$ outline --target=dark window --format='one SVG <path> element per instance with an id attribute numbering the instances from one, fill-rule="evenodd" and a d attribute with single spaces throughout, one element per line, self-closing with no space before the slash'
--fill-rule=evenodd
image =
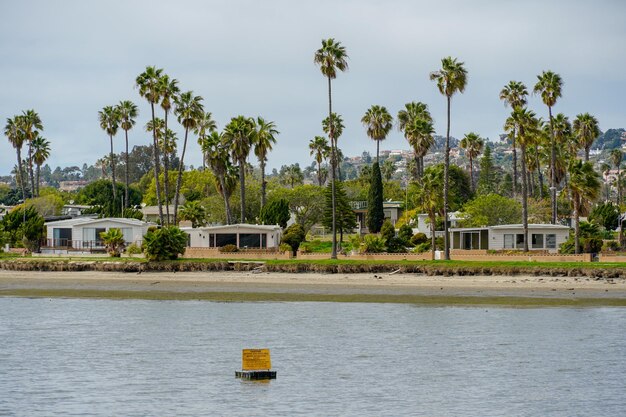
<path id="1" fill-rule="evenodd" d="M 71 246 L 72 232 L 72 228 L 53 228 L 53 246 Z"/>
<path id="2" fill-rule="evenodd" d="M 546 234 L 546 248 L 555 249 L 556 247 L 556 235 L 554 234 Z"/>
<path id="3" fill-rule="evenodd" d="M 235 234 L 216 234 L 216 247 L 220 247 L 231 244 L 233 245 L 237 245 L 237 235 Z"/>
<path id="4" fill-rule="evenodd" d="M 524 244 L 524 234 L 517 234 L 516 237 L 516 248 L 523 248 Z"/>
<path id="5" fill-rule="evenodd" d="M 246 248 L 244 247 L 253 248 L 261 248 L 265 247 L 262 237 L 266 236 L 263 234 L 240 234 L 239 241 L 240 239 L 240 248 Z"/>
<path id="6" fill-rule="evenodd" d="M 532 248 L 536 248 L 541 249 L 543 248 L 543 234 L 532 234 L 531 238 L 532 244 Z"/>

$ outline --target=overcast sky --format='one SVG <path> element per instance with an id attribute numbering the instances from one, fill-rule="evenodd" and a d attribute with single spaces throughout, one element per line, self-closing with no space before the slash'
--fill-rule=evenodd
<path id="1" fill-rule="evenodd" d="M 50 166 L 91 164 L 109 150 L 108 136 L 98 127 L 98 110 L 130 98 L 141 107 L 137 128 L 130 132 L 131 145 L 150 143 L 151 137 L 143 129 L 150 116 L 149 107 L 134 86 L 135 77 L 152 64 L 179 80 L 181 89 L 203 96 L 205 109 L 212 112 L 221 130 L 234 115 L 261 116 L 274 121 L 281 133 L 268 162 L 269 169 L 297 162 L 304 166 L 311 164 L 307 142 L 321 133 L 321 121 L 327 114 L 327 83 L 312 60 L 323 38 L 334 37 L 347 48 L 350 70 L 339 74 L 333 85 L 334 110 L 343 116 L 346 127 L 339 143 L 346 156 L 375 151 L 375 143 L 368 139 L 359 119 L 371 104 L 384 105 L 394 116 L 409 100 L 428 103 L 438 134 L 445 134 L 445 101 L 428 77 L 446 55 L 464 61 L 469 77 L 466 92 L 453 98 L 451 135 L 458 137 L 472 131 L 496 141 L 508 112 L 497 95 L 509 80 L 523 81 L 531 91 L 538 74 L 548 69 L 559 73 L 564 81 L 563 95 L 554 109 L 571 117 L 586 111 L 598 117 L 602 129 L 625 127 L 626 103 L 626 1 L 416 1 L 144 1 L 40 1 L 22 0 L 0 2 L 0 116 L 3 120 L 32 107 L 40 114 L 52 149 Z M 16 163 L 14 150 L 5 138 L 0 143 L 0 174 L 7 175 Z M 380 149 L 409 149 L 402 135 L 394 129 Z M 193 137 L 185 162 L 197 166 L 202 162 L 198 146 Z M 529 105 L 541 116 L 547 117 L 547 110 L 538 97 L 532 95 Z M 122 151 L 123 135 L 115 137 L 116 152 Z"/>

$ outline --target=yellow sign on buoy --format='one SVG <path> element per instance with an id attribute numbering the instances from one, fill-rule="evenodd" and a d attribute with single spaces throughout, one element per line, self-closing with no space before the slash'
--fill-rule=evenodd
<path id="1" fill-rule="evenodd" d="M 242 370 L 246 371 L 261 370 L 270 370 L 271 366 L 270 349 L 242 349 Z"/>

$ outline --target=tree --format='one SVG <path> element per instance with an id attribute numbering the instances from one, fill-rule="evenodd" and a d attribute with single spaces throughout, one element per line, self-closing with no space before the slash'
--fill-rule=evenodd
<path id="1" fill-rule="evenodd" d="M 259 220 L 261 224 L 272 225 L 279 225 L 283 228 L 287 228 L 287 223 L 290 217 L 289 203 L 284 199 L 280 199 L 278 200 L 274 200 L 270 202 L 262 207 L 259 216 Z"/>
<path id="2" fill-rule="evenodd" d="M 349 202 L 343 183 L 337 182 L 335 191 L 336 193 L 336 225 L 337 229 L 340 234 L 340 242 L 343 242 L 343 235 L 354 230 L 357 227 L 356 216 Z M 322 225 L 327 228 L 332 228 L 332 190 L 329 183 L 325 191 L 325 204 L 322 221 Z"/>
<path id="3" fill-rule="evenodd" d="M 588 217 L 590 222 L 601 226 L 606 230 L 614 230 L 618 227 L 620 214 L 619 208 L 611 202 L 609 201 L 600 203 L 593 208 L 590 213 Z"/>
<path id="4" fill-rule="evenodd" d="M 322 40 L 322 47 L 315 52 L 314 59 L 314 63 L 319 66 L 322 75 L 326 77 L 328 81 L 328 105 L 329 111 L 328 122 L 329 120 L 328 132 L 331 149 L 331 177 L 332 199 L 332 215 L 333 219 L 332 226 L 332 246 L 331 259 L 337 259 L 336 220 L 335 181 L 336 155 L 336 142 L 335 127 L 333 123 L 331 80 L 336 78 L 337 71 L 346 71 L 348 68 L 346 48 L 332 38 Z"/>
<path id="5" fill-rule="evenodd" d="M 301 242 L 305 241 L 306 233 L 302 227 L 302 226 L 296 223 L 288 227 L 283 234 L 281 243 L 288 244 L 292 249 L 294 255 L 296 254 Z"/>
<path id="6" fill-rule="evenodd" d="M 621 185 L 619 181 L 620 175 L 620 169 L 623 158 L 623 152 L 619 149 L 615 149 L 611 151 L 609 158 L 612 164 L 616 167 L 617 171 L 617 176 L 618 180 L 616 181 L 617 193 L 617 197 L 616 203 L 619 208 L 622 200 L 621 197 Z"/>
<path id="7" fill-rule="evenodd" d="M 491 150 L 491 148 L 488 144 L 485 148 L 485 151 L 481 159 L 480 164 L 480 169 L 477 190 L 478 193 L 483 195 L 488 194 L 495 192 L 496 188 L 494 170 L 494 163 Z"/>
<path id="8" fill-rule="evenodd" d="M 37 136 L 33 141 L 33 160 L 36 166 L 36 191 L 33 195 L 39 196 L 40 184 L 40 177 L 41 167 L 48 158 L 50 154 L 50 142 L 41 136 Z"/>
<path id="9" fill-rule="evenodd" d="M 113 204 L 112 189 L 112 183 L 108 180 L 102 179 L 93 182 L 81 189 L 76 196 L 76 200 L 78 204 L 85 204 L 95 206 L 93 212 L 105 217 L 111 216 L 115 217 L 121 215 L 121 206 Z M 135 188 L 131 186 L 129 189 L 129 201 L 131 206 L 140 204 L 142 200 L 142 194 Z M 120 184 L 116 184 L 119 193 L 123 192 L 123 186 Z"/>
<path id="10" fill-rule="evenodd" d="M 588 113 L 578 114 L 573 123 L 573 131 L 580 146 L 584 148 L 585 152 L 585 161 L 589 161 L 589 155 L 591 147 L 596 139 L 601 135 L 598 120 L 593 116 Z"/>
<path id="11" fill-rule="evenodd" d="M 198 201 L 187 201 L 180 207 L 180 219 L 190 221 L 192 222 L 192 227 L 195 228 L 205 225 L 207 221 L 208 215 L 206 208 Z"/>
<path id="12" fill-rule="evenodd" d="M 120 257 L 121 253 L 124 249 L 126 244 L 122 231 L 118 228 L 110 228 L 108 231 L 100 233 L 100 237 L 104 243 L 107 253 L 112 257 Z"/>
<path id="13" fill-rule="evenodd" d="M 575 159 L 570 162 L 569 167 L 569 180 L 567 185 L 570 196 L 572 202 L 575 225 L 575 253 L 579 254 L 579 240 L 580 234 L 579 219 L 581 212 L 586 213 L 590 207 L 591 203 L 597 198 L 600 192 L 601 186 L 599 179 L 599 175 L 595 172 L 591 163 Z"/>
<path id="14" fill-rule="evenodd" d="M 28 207 L 20 206 L 7 213 L 0 222 L 0 230 L 5 231 L 9 246 L 13 247 L 18 246 L 22 246 L 33 252 L 38 251 L 41 238 L 43 237 L 44 227 L 44 218 L 36 211 L 35 207 Z"/>
<path id="15" fill-rule="evenodd" d="M 136 123 L 136 119 L 139 113 L 138 108 L 131 100 L 123 100 L 116 106 L 116 110 L 119 116 L 120 126 L 125 131 L 125 180 L 124 203 L 124 207 L 129 208 L 129 174 L 130 160 L 128 142 L 128 132 Z"/>
<path id="16" fill-rule="evenodd" d="M 397 117 L 399 130 L 404 132 L 405 138 L 413 148 L 415 165 L 412 173 L 414 179 L 419 179 L 423 174 L 423 158 L 434 143 L 434 132 L 433 121 L 426 104 L 419 102 L 411 102 L 404 105 L 405 109 L 399 111 Z"/>
<path id="17" fill-rule="evenodd" d="M 522 82 L 516 81 L 511 81 L 500 91 L 500 99 L 504 101 L 505 105 L 509 105 L 513 109 L 526 107 L 527 99 L 528 92 L 526 87 Z M 516 135 L 514 130 L 509 133 L 512 141 L 513 161 L 513 195 L 517 195 L 517 180 L 518 176 L 517 171 Z"/>
<path id="18" fill-rule="evenodd" d="M 261 207 L 265 206 L 266 200 L 266 188 L 267 184 L 265 180 L 265 170 L 268 152 L 272 150 L 272 145 L 276 143 L 276 137 L 279 133 L 274 122 L 268 121 L 261 117 L 258 117 L 256 121 L 256 132 L 255 137 L 254 152 L 259 161 L 261 172 Z"/>
<path id="19" fill-rule="evenodd" d="M 180 124 L 184 127 L 185 131 L 182 150 L 178 168 L 178 173 L 175 190 L 174 203 L 174 224 L 177 224 L 177 212 L 179 201 L 180 190 L 182 178 L 182 173 L 184 166 L 184 160 L 187 144 L 189 131 L 196 129 L 199 119 L 204 116 L 204 111 L 202 103 L 203 98 L 200 96 L 195 96 L 192 91 L 188 91 L 175 97 L 176 106 L 175 113 Z"/>
<path id="20" fill-rule="evenodd" d="M 513 224 L 520 223 L 522 219 L 522 208 L 520 203 L 514 199 L 501 196 L 497 194 L 487 194 L 478 196 L 474 199 L 464 205 L 462 211 L 464 219 L 463 224 L 464 227 L 481 227 L 505 224 Z"/>
<path id="21" fill-rule="evenodd" d="M 416 207 L 428 214 L 431 227 L 431 243 L 432 259 L 435 260 L 436 238 L 436 217 L 443 214 L 443 170 L 425 170 L 420 186 L 415 188 L 417 192 L 413 193 L 415 201 Z"/>
<path id="22" fill-rule="evenodd" d="M 327 141 L 325 137 L 319 136 L 314 136 L 316 137 L 309 142 L 310 155 L 313 156 L 318 166 L 317 172 L 318 180 L 318 185 L 322 187 L 322 170 L 321 165 L 324 160 L 328 158 L 330 152 L 330 148 Z"/>
<path id="23" fill-rule="evenodd" d="M 140 96 L 145 98 L 150 104 L 151 108 L 153 140 L 154 174 L 156 186 L 156 193 L 160 224 L 164 224 L 159 178 L 160 170 L 160 163 L 159 150 L 157 140 L 157 134 L 155 122 L 155 114 L 154 105 L 160 100 L 160 92 L 159 79 L 161 78 L 163 70 L 149 65 L 136 79 L 136 85 L 139 89 Z"/>
<path id="24" fill-rule="evenodd" d="M 450 165 L 449 172 L 450 176 L 449 187 L 449 210 L 454 211 L 460 209 L 464 204 L 472 199 L 474 195 L 471 190 L 469 176 L 465 170 L 455 165 Z M 431 172 L 435 173 L 443 179 L 444 163 L 434 165 L 430 166 L 424 171 L 424 175 Z M 441 190 L 443 193 L 443 185 Z"/>
<path id="25" fill-rule="evenodd" d="M 368 199 L 368 207 L 366 223 L 370 233 L 378 233 L 380 230 L 384 221 L 383 200 L 383 189 L 380 168 L 378 162 L 374 162 L 372 170 L 372 180 L 369 188 Z"/>
<path id="26" fill-rule="evenodd" d="M 303 183 L 304 176 L 300 167 L 298 163 L 287 166 L 283 165 L 280 170 L 279 177 L 281 184 L 288 185 L 292 188 Z"/>
<path id="27" fill-rule="evenodd" d="M 552 220 L 552 224 L 556 224 L 557 213 L 556 196 L 556 148 L 554 132 L 554 125 L 552 113 L 552 108 L 556 103 L 562 94 L 562 79 L 559 75 L 551 71 L 543 71 L 542 74 L 537 76 L 538 80 L 534 87 L 533 92 L 541 95 L 543 103 L 548 107 L 549 115 L 551 138 L 551 156 L 550 161 L 551 183 Z"/>
<path id="28" fill-rule="evenodd" d="M 384 106 L 372 105 L 366 112 L 361 121 L 367 130 L 367 134 L 372 140 L 376 141 L 376 162 L 379 163 L 379 143 L 386 138 L 393 125 L 392 123 L 393 119 L 392 117 Z"/>
<path id="29" fill-rule="evenodd" d="M 33 141 L 43 129 L 43 124 L 38 114 L 32 109 L 23 112 L 19 119 L 19 124 L 20 128 L 23 132 L 24 138 L 29 144 L 28 151 L 28 174 L 30 178 L 30 182 L 31 194 L 33 194 L 35 190 L 35 181 L 33 169 Z"/>
<path id="30" fill-rule="evenodd" d="M 199 117 L 194 132 L 198 137 L 197 141 L 201 148 L 204 149 L 204 144 L 209 134 L 217 130 L 217 123 L 213 120 L 211 112 L 203 112 Z M 203 152 L 203 170 L 206 166 L 207 160 L 207 155 Z"/>
<path id="31" fill-rule="evenodd" d="M 230 205 L 230 198 L 236 186 L 237 169 L 232 163 L 230 159 L 230 150 L 228 145 L 224 139 L 223 135 L 213 130 L 202 142 L 202 151 L 205 156 L 208 165 L 215 175 L 218 183 L 218 191 L 222 196 L 224 200 L 226 220 L 227 225 L 232 223 L 232 215 Z"/>
<path id="32" fill-rule="evenodd" d="M 469 159 L 470 165 L 470 183 L 473 191 L 474 189 L 473 160 L 479 155 L 484 145 L 484 141 L 477 133 L 471 132 L 464 136 L 460 143 L 461 148 L 465 149 L 465 153 Z"/>
<path id="33" fill-rule="evenodd" d="M 394 172 L 395 174 L 396 168 L 394 162 L 390 159 L 386 159 L 383 163 L 381 167 L 381 173 L 384 180 L 388 182 L 392 179 Z"/>
<path id="34" fill-rule="evenodd" d="M 98 113 L 99 117 L 100 127 L 107 133 L 110 139 L 110 153 L 109 157 L 111 161 L 112 179 L 112 188 L 114 204 L 116 204 L 117 197 L 116 194 L 115 157 L 113 149 L 113 138 L 116 134 L 119 126 L 119 114 L 113 106 L 106 106 Z"/>
<path id="35" fill-rule="evenodd" d="M 20 116 L 14 116 L 12 119 L 8 118 L 5 126 L 4 133 L 11 144 L 16 151 L 18 171 L 16 176 L 20 185 L 22 193 L 22 200 L 26 200 L 25 182 L 23 176 L 24 169 L 23 171 L 21 152 L 25 140 L 25 136 L 20 124 Z"/>
<path id="36" fill-rule="evenodd" d="M 444 255 L 446 260 L 450 260 L 450 250 L 448 230 L 448 203 L 449 179 L 450 129 L 450 107 L 452 96 L 457 92 L 463 93 L 467 82 L 467 72 L 462 62 L 458 62 L 457 59 L 450 57 L 442 58 L 442 69 L 430 73 L 430 79 L 436 82 L 439 90 L 442 95 L 446 96 L 447 102 L 447 128 L 444 157 L 444 197 Z"/>
<path id="37" fill-rule="evenodd" d="M 154 261 L 173 260 L 177 259 L 179 255 L 184 254 L 188 239 L 188 234 L 184 232 L 175 226 L 168 226 L 149 232 L 144 236 L 144 252 L 148 261 Z"/>
<path id="38" fill-rule="evenodd" d="M 245 170 L 246 160 L 255 141 L 255 125 L 254 120 L 240 115 L 232 119 L 226 127 L 223 133 L 223 140 L 230 143 L 232 158 L 238 162 L 239 177 L 241 200 L 241 222 L 245 224 Z"/>

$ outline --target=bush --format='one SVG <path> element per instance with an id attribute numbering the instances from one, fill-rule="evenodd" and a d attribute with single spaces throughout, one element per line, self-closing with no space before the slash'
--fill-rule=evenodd
<path id="1" fill-rule="evenodd" d="M 431 250 L 431 245 L 430 241 L 426 241 L 415 246 L 414 252 L 419 253 L 423 253 Z"/>
<path id="2" fill-rule="evenodd" d="M 592 237 L 588 238 L 579 238 L 579 253 L 596 253 L 600 252 L 603 246 L 603 240 L 599 238 Z M 570 237 L 569 239 L 560 246 L 559 252 L 565 254 L 575 254 L 574 238 Z"/>
<path id="3" fill-rule="evenodd" d="M 173 260 L 177 259 L 179 255 L 184 253 L 188 239 L 188 235 L 176 226 L 171 226 L 162 228 L 152 232 L 149 231 L 144 237 L 144 251 L 148 260 L 152 261 Z"/>
<path id="4" fill-rule="evenodd" d="M 395 229 L 394 227 L 389 220 L 385 220 L 380 230 L 381 236 L 385 241 L 387 245 L 392 238 L 396 237 L 395 236 Z"/>
<path id="5" fill-rule="evenodd" d="M 406 244 L 404 245 L 410 245 L 411 243 L 411 238 L 413 237 L 413 233 L 412 229 L 409 225 L 405 224 L 403 224 L 399 229 L 398 233 L 398 237 Z"/>
<path id="6" fill-rule="evenodd" d="M 108 254 L 112 257 L 120 257 L 121 253 L 124 249 L 126 243 L 122 232 L 119 228 L 112 228 L 105 232 L 101 232 L 100 236 L 104 243 Z"/>
<path id="7" fill-rule="evenodd" d="M 428 237 L 423 233 L 419 232 L 415 234 L 410 238 L 410 242 L 415 246 L 425 243 L 429 241 Z"/>
<path id="8" fill-rule="evenodd" d="M 263 207 L 260 212 L 259 217 L 261 224 L 274 225 L 279 225 L 283 228 L 286 227 L 290 217 L 290 212 L 288 202 L 284 199 L 272 201 Z"/>
<path id="9" fill-rule="evenodd" d="M 291 246 L 285 243 L 281 243 L 279 246 L 280 253 L 281 252 L 287 252 L 292 251 L 292 250 Z"/>
<path id="10" fill-rule="evenodd" d="M 126 249 L 126 254 L 130 256 L 141 254 L 143 252 L 141 247 L 134 243 L 129 244 Z"/>
<path id="11" fill-rule="evenodd" d="M 233 244 L 228 244 L 223 246 L 218 249 L 220 253 L 231 253 L 238 252 L 239 250 L 237 246 Z"/>
<path id="12" fill-rule="evenodd" d="M 619 242 L 618 242 L 614 240 L 608 240 L 610 241 L 605 241 L 602 247 L 602 252 L 605 252 L 618 251 L 620 248 Z"/>
<path id="13" fill-rule="evenodd" d="M 406 246 L 404 241 L 398 237 L 393 237 L 387 241 L 387 252 L 394 253 L 402 253 L 406 252 Z"/>
<path id="14" fill-rule="evenodd" d="M 385 251 L 386 242 L 383 237 L 372 234 L 369 234 L 364 236 L 362 247 L 364 253 L 380 253 Z"/>
<path id="15" fill-rule="evenodd" d="M 305 241 L 306 233 L 304 229 L 301 225 L 296 223 L 288 227 L 285 231 L 283 235 L 281 243 L 289 244 L 294 255 L 296 254 L 301 242 Z"/>

